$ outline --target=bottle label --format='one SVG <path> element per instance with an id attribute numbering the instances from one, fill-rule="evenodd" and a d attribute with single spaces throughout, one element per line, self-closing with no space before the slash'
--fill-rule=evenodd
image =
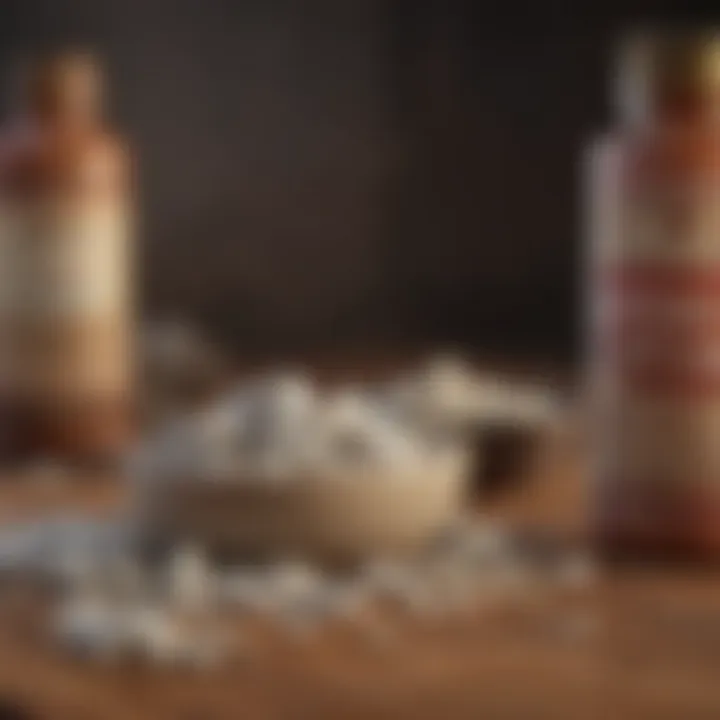
<path id="1" fill-rule="evenodd" d="M 595 458 L 606 507 L 616 520 L 625 513 L 631 524 L 655 523 L 666 528 L 680 520 L 683 534 L 709 512 L 717 520 L 720 509 L 720 183 L 657 175 L 640 177 L 612 171 L 607 179 L 601 176 L 596 198 L 595 239 L 592 252 L 591 385 L 598 452 Z"/>
<path id="2" fill-rule="evenodd" d="M 0 248 L 1 268 L 0 312 L 15 318 L 38 322 L 46 319 L 91 318 L 123 311 L 127 303 L 127 272 L 128 268 L 127 215 L 117 204 L 104 203 L 77 207 L 57 206 L 3 208 L 0 212 Z"/>
<path id="3" fill-rule="evenodd" d="M 5 382 L 21 393 L 39 396 L 66 394 L 115 392 L 126 384 L 128 367 L 127 326 L 130 308 L 130 272 L 127 211 L 120 203 L 102 202 L 98 203 L 56 203 L 16 205 L 0 208 L 0 334 L 3 344 L 0 354 L 0 372 L 4 372 Z"/>

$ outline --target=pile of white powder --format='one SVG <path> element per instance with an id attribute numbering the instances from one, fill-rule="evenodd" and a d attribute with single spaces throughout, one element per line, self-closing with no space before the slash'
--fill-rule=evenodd
<path id="1" fill-rule="evenodd" d="M 459 359 L 440 357 L 416 372 L 387 383 L 320 390 L 308 375 L 300 372 L 274 373 L 244 382 L 208 408 L 175 421 L 150 438 L 134 457 L 132 471 L 135 477 L 154 479 L 244 480 L 278 482 L 299 477 L 352 477 L 354 471 L 381 470 L 385 476 L 415 467 L 430 467 L 435 462 L 441 462 L 463 445 L 469 428 L 495 423 L 547 425 L 557 413 L 555 398 L 546 388 L 520 386 L 478 374 Z"/>
<path id="2" fill-rule="evenodd" d="M 212 561 L 197 544 L 178 546 L 161 561 L 150 563 L 136 552 L 126 526 L 100 523 L 84 518 L 70 516 L 7 529 L 0 536 L 0 576 L 6 584 L 19 575 L 39 580 L 57 590 L 55 608 L 50 617 L 50 631 L 65 650 L 93 662 L 121 662 L 131 659 L 164 666 L 206 667 L 253 652 L 246 629 L 258 618 L 263 618 L 289 637 L 310 639 L 335 622 L 355 629 L 358 640 L 380 649 L 401 640 L 401 616 L 418 622 L 438 622 L 479 609 L 546 596 L 550 593 L 584 593 L 595 584 L 596 567 L 580 550 L 557 550 L 539 555 L 523 548 L 507 527 L 478 517 L 462 519 L 422 555 L 400 559 L 374 558 L 344 573 L 333 573 L 305 562 L 280 558 L 275 562 L 256 565 L 223 565 Z"/>
<path id="3" fill-rule="evenodd" d="M 336 618 L 349 622 L 374 642 L 392 630 L 376 623 L 372 609 L 381 605 L 422 617 L 440 617 L 537 586 L 566 585 L 581 587 L 592 581 L 593 569 L 585 557 L 574 555 L 539 564 L 519 551 L 506 529 L 485 521 L 459 519 L 443 538 L 420 556 L 403 559 L 370 558 L 347 574 L 337 575 L 287 557 L 256 566 L 222 566 L 211 561 L 200 546 L 178 546 L 161 560 L 150 564 L 134 544 L 132 524 L 65 517 L 7 529 L 0 534 L 0 572 L 48 581 L 60 591 L 51 629 L 66 648 L 96 660 L 116 660 L 131 656 L 162 664 L 207 665 L 233 654 L 242 639 L 217 624 L 225 608 L 235 609 L 235 629 L 242 618 L 264 615 L 290 631 L 307 633 Z M 544 426 L 553 421 L 557 412 L 555 397 L 544 387 L 523 387 L 479 374 L 455 358 L 440 358 L 417 371 L 386 383 L 321 390 L 303 373 L 275 373 L 244 382 L 206 409 L 175 420 L 148 439 L 132 459 L 130 472 L 142 481 L 255 482 L 282 483 L 309 476 L 350 478 L 354 476 L 388 478 L 412 467 L 426 468 L 463 448 L 469 431 L 494 423 Z"/>

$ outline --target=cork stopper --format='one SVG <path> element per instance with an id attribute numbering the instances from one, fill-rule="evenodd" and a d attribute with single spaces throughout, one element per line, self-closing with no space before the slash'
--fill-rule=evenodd
<path id="1" fill-rule="evenodd" d="M 41 119 L 70 125 L 91 123 L 97 120 L 102 112 L 104 83 L 102 67 L 97 57 L 88 51 L 71 49 L 54 52 L 37 58 L 29 63 L 23 76 L 21 90 L 24 105 L 27 111 Z"/>
<path id="2" fill-rule="evenodd" d="M 618 58 L 616 85 L 617 103 L 622 118 L 631 122 L 641 122 L 664 116 L 700 116 L 720 119 L 720 28 L 699 30 L 684 30 L 654 31 L 632 34 L 621 43 Z"/>

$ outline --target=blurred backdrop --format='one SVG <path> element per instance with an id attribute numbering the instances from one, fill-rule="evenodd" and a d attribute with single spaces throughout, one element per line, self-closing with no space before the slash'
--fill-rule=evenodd
<path id="1" fill-rule="evenodd" d="M 569 360 L 576 355 L 580 256 L 578 202 L 579 153 L 588 136 L 601 129 L 608 116 L 606 65 L 613 36 L 632 16 L 628 10 L 544 7 L 516 16 L 471 0 L 4 0 L 0 6 L 0 54 L 4 71 L 18 55 L 60 41 L 89 43 L 106 57 L 113 83 L 113 115 L 134 139 L 141 162 L 143 304 L 148 315 L 174 315 L 200 322 L 237 349 L 282 351 L 345 345 L 455 343 L 496 353 L 520 353 Z"/>

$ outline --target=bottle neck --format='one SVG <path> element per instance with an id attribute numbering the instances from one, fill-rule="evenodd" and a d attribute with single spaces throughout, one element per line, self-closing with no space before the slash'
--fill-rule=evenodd
<path id="1" fill-rule="evenodd" d="M 57 135 L 70 137 L 84 135 L 95 131 L 101 127 L 100 117 L 95 116 L 60 114 L 45 114 L 32 112 L 24 116 L 25 123 L 40 132 L 48 132 Z"/>
<path id="2" fill-rule="evenodd" d="M 616 103 L 621 120 L 629 125 L 643 126 L 660 124 L 713 126 L 720 123 L 720 38 L 714 34 L 668 35 L 661 34 L 647 38 L 639 37 L 627 43 L 619 56 L 613 82 Z"/>
<path id="3" fill-rule="evenodd" d="M 92 59 L 82 55 L 67 54 L 59 56 L 37 64 L 28 75 L 22 95 L 22 104 L 28 117 L 38 126 L 46 128 L 61 129 L 73 132 L 94 127 L 101 123 L 103 111 L 103 83 L 98 66 Z"/>
<path id="4" fill-rule="evenodd" d="M 625 98 L 619 105 L 621 123 L 631 127 L 664 126 L 690 127 L 699 126 L 707 128 L 717 127 L 720 131 L 720 92 L 712 95 L 706 94 L 699 95 L 691 91 L 659 95 L 639 92 Z"/>

